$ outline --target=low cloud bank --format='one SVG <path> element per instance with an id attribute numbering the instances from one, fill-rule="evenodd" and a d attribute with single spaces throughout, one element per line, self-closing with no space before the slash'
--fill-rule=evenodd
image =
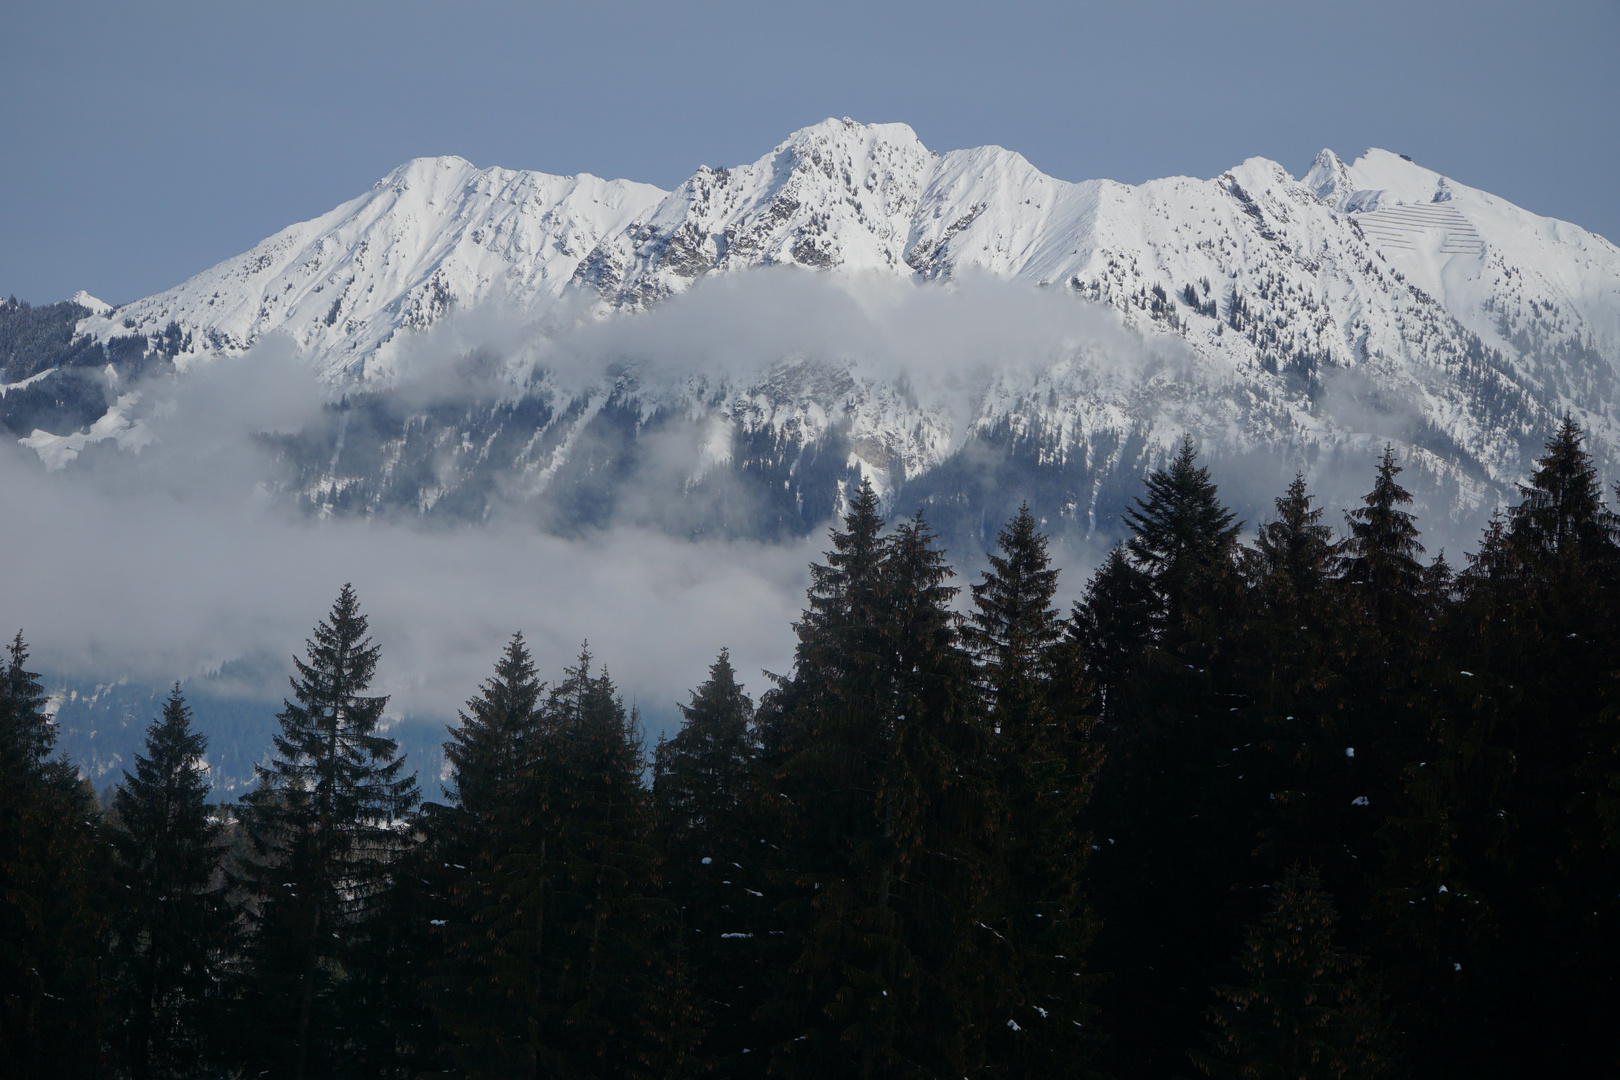
<path id="1" fill-rule="evenodd" d="M 11 568 L 1 618 L 24 631 L 38 663 L 61 675 L 165 681 L 204 674 L 239 660 L 226 671 L 265 671 L 239 686 L 243 694 L 280 696 L 293 655 L 346 581 L 355 583 L 383 653 L 378 680 L 400 712 L 449 716 L 488 673 L 507 636 L 521 628 L 547 674 L 559 672 L 586 639 L 631 696 L 664 704 L 698 682 L 719 647 L 727 646 L 757 689 L 759 667 L 782 671 L 791 659 L 791 623 L 800 608 L 812 546 L 683 541 L 650 531 L 618 530 L 585 540 L 569 540 L 510 529 L 419 530 L 360 521 L 291 521 L 253 498 L 197 500 L 162 489 L 111 491 L 94 475 L 48 475 L 9 454 L 0 467 L 9 512 L 0 517 L 0 540 Z"/>
<path id="2" fill-rule="evenodd" d="M 692 378 L 732 381 L 753 379 L 786 360 L 815 359 L 880 380 L 912 379 L 925 387 L 1002 374 L 1033 376 L 1062 360 L 1084 353 L 1089 366 L 1116 376 L 1138 375 L 1149 359 L 1191 355 L 1178 340 L 1147 340 L 1124 327 L 1116 311 L 1063 290 L 1034 288 L 1025 283 L 972 274 L 945 283 L 920 283 L 885 273 L 825 273 L 785 266 L 703 278 L 685 292 L 646 311 L 603 314 L 595 298 L 571 293 L 537 313 L 521 316 L 499 301 L 451 315 L 424 333 L 404 340 L 378 376 L 403 386 L 424 386 L 432 399 L 443 399 L 494 386 L 491 375 L 520 379 L 542 371 L 562 386 L 582 393 L 606 376 L 632 369 L 645 384 L 683 383 Z M 468 356 L 501 357 L 500 363 L 469 369 Z"/>
<path id="3" fill-rule="evenodd" d="M 86 444 L 51 472 L 24 446 L 0 447 L 1 537 L 9 569 L 0 620 L 25 631 L 39 664 L 66 676 L 167 681 L 225 669 L 242 694 L 280 696 L 289 660 L 345 581 L 355 583 L 383 651 L 379 685 L 401 713 L 449 716 L 485 676 L 508 635 L 523 629 L 548 677 L 573 660 L 585 638 L 630 696 L 664 710 L 700 680 L 719 647 L 728 646 L 753 691 L 765 690 L 759 668 L 787 671 L 810 562 L 825 546 L 824 533 L 790 544 L 682 540 L 648 529 L 620 527 L 566 540 L 512 523 L 429 529 L 410 524 L 294 518 L 273 502 L 274 467 L 255 432 L 294 432 L 317 419 L 335 390 L 284 341 L 270 340 L 244 357 L 212 361 L 133 389 L 124 430 L 139 436 Z M 700 380 L 734 384 L 798 359 L 825 362 L 895 386 L 966 421 L 993 379 L 1030 377 L 1067 360 L 1099 384 L 1138 382 L 1165 368 L 1194 362 L 1182 342 L 1129 332 L 1113 311 L 1056 291 L 985 279 L 924 287 L 885 275 L 854 278 L 779 270 L 716 278 L 649 312 L 600 318 L 575 297 L 533 317 L 498 306 L 462 313 L 400 346 L 388 380 L 394 392 L 423 406 L 509 396 L 538 378 L 581 391 L 628 370 L 648 389 Z M 1060 552 L 1065 598 L 1078 595 L 1097 551 Z M 1319 488 L 1365 490 L 1374 462 L 1353 457 Z M 1281 466 L 1253 464 L 1268 491 Z"/>

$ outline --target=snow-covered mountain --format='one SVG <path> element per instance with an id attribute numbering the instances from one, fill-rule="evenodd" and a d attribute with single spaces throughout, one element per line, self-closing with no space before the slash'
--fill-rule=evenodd
<path id="1" fill-rule="evenodd" d="M 458 157 L 416 159 L 394 170 L 367 193 L 311 221 L 296 224 L 167 291 L 85 320 L 80 329 L 104 340 L 133 332 L 156 335 L 175 322 L 187 336 L 177 359 L 240 353 L 273 332 L 289 335 L 300 348 L 316 352 L 334 373 L 358 373 L 401 334 L 423 329 L 452 309 L 499 294 L 521 305 L 556 297 L 568 283 L 581 259 L 605 239 L 633 226 L 660 204 L 666 193 L 650 185 L 474 166 Z"/>
<path id="2" fill-rule="evenodd" d="M 79 331 L 105 342 L 141 335 L 182 368 L 286 333 L 350 398 L 337 446 L 373 445 L 347 466 L 337 453 L 294 452 L 302 497 L 325 508 L 487 514 L 498 497 L 553 504 L 541 517 L 554 526 L 624 514 L 612 491 L 645 471 L 649 437 L 680 429 L 699 451 L 660 483 L 697 507 L 677 528 L 734 530 L 763 516 L 799 532 L 832 511 L 843 481 L 864 472 L 894 499 L 918 499 L 991 521 L 1016 494 L 1081 532 L 1103 527 L 1145 468 L 1190 432 L 1218 459 L 1262 461 L 1257 492 L 1297 466 L 1325 476 L 1332 462 L 1366 460 L 1387 439 L 1399 444 L 1435 508 L 1470 517 L 1511 491 L 1557 416 L 1569 411 L 1586 426 L 1604 466 L 1620 463 L 1620 248 L 1574 225 L 1536 215 L 1381 149 L 1347 163 L 1325 149 L 1302 177 L 1255 157 L 1211 180 L 1175 177 L 1138 184 L 1057 181 L 999 146 L 934 154 L 903 124 L 864 125 L 845 119 L 802 129 L 751 165 L 701 170 L 672 192 L 629 182 L 477 168 L 458 158 L 417 159 L 393 171 L 367 194 L 283 232 L 167 291 L 82 320 Z M 385 399 L 403 349 L 425 328 L 493 301 L 537 313 L 564 296 L 586 295 L 600 312 L 651 312 L 705 280 L 785 264 L 871 281 L 873 275 L 935 284 L 999 278 L 1096 302 L 1140 345 L 1124 377 L 1103 362 L 1120 338 L 1078 346 L 1037 371 L 986 368 L 967 411 L 942 405 L 925 381 L 840 368 L 836 358 L 774 357 L 756 374 L 651 386 L 629 369 L 585 392 L 533 378 L 516 394 L 453 414 L 413 415 Z M 717 494 L 716 463 L 749 492 Z M 50 453 L 69 432 L 37 432 L 31 445 Z"/>

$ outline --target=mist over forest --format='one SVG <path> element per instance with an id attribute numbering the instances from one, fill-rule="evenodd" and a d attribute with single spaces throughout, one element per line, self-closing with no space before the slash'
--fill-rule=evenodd
<path id="1" fill-rule="evenodd" d="M 786 669 L 808 566 L 868 466 L 851 463 L 856 431 L 796 459 L 791 475 L 749 466 L 732 424 L 714 412 L 715 394 L 809 367 L 852 385 L 893 386 L 960 445 L 950 465 L 902 482 L 898 460 L 888 475 L 887 512 L 926 511 L 964 573 L 981 566 L 999 523 L 1027 500 L 1052 536 L 1068 600 L 1116 541 L 1142 469 L 1167 461 L 1185 421 L 1145 416 L 1109 471 L 1065 481 L 1043 478 L 1037 449 L 966 434 L 990 386 L 1024 384 L 1056 366 L 1076 367 L 1092 387 L 1129 388 L 1187 376 L 1194 359 L 1172 339 L 1145 339 L 1100 304 L 971 275 L 947 287 L 876 278 L 842 281 L 790 270 L 720 278 L 649 312 L 600 317 L 573 294 L 537 312 L 495 301 L 451 316 L 404 343 L 391 370 L 363 384 L 329 383 L 287 342 L 273 336 L 244 355 L 176 367 L 172 337 L 92 349 L 72 337 L 79 305 L 7 308 L 8 355 L 34 358 L 7 368 L 14 387 L 0 403 L 23 442 L 0 450 L 0 478 L 13 511 L 0 527 L 23 576 L 13 589 L 6 616 L 26 628 L 45 666 L 65 745 L 93 777 L 116 779 L 168 685 L 181 679 L 216 739 L 220 784 L 236 791 L 265 742 L 308 616 L 344 580 L 362 588 L 383 629 L 381 680 L 400 739 L 431 771 L 441 729 L 504 636 L 521 627 L 540 658 L 560 663 L 583 639 L 626 675 L 656 732 L 674 723 L 674 703 L 724 645 L 743 672 Z M 1413 438 L 1413 414 L 1331 386 L 1322 401 L 1364 432 L 1357 440 L 1313 449 L 1305 471 L 1326 505 L 1351 506 L 1383 442 Z M 1251 532 L 1298 466 L 1285 453 L 1210 435 L 1202 451 Z M 599 407 L 540 488 L 530 466 L 502 465 L 498 449 L 550 415 Z M 1458 507 L 1419 463 L 1409 475 L 1430 544 L 1460 554 L 1494 504 Z M 444 451 L 478 438 L 482 464 L 448 463 Z M 1077 515 L 1070 492 L 1083 481 L 1093 505 Z M 48 439 L 38 433 L 79 424 L 89 436 Z M 621 406 L 600 404 L 615 386 L 635 389 Z M 790 478 L 799 503 L 778 499 Z"/>
<path id="2" fill-rule="evenodd" d="M 337 379 L 276 335 L 237 356 L 189 359 L 181 332 L 86 347 L 63 312 L 11 304 L 5 421 L 19 437 L 0 449 L 0 541 L 13 568 L 4 617 L 17 621 L 1 701 L 3 921 L 32 977 L 0 1001 L 0 1062 L 77 1076 L 880 1076 L 1509 1075 L 1548 1065 L 1577 1075 L 1609 1059 L 1616 780 L 1611 678 L 1620 541 L 1604 459 L 1573 415 L 1547 431 L 1522 485 L 1470 472 L 1421 415 L 1354 370 L 1327 372 L 1301 392 L 1313 423 L 1259 427 L 1252 383 L 1220 377 L 1174 338 L 1147 336 L 1087 298 L 972 277 L 944 286 L 771 272 L 711 281 L 651 311 L 606 313 L 572 296 L 534 314 L 497 303 L 448 315 L 362 379 Z M 1087 430 L 1042 411 L 1061 388 L 1092 395 Z M 999 394 L 1035 411 L 994 413 Z"/>
<path id="3" fill-rule="evenodd" d="M 1049 542 L 1027 505 L 1002 525 L 981 569 L 959 581 L 924 513 L 888 520 L 870 481 L 857 488 L 810 572 L 781 673 L 747 681 L 721 648 L 665 733 L 650 741 L 642 711 L 589 644 L 547 673 L 521 633 L 511 634 L 443 733 L 444 771 L 436 779 L 402 754 L 377 685 L 385 630 L 347 583 L 303 644 L 271 744 L 239 798 L 210 786 L 209 737 L 175 684 L 123 778 L 101 794 L 64 752 L 27 640 L 15 636 L 0 691 L 0 868 L 9 883 L 0 918 L 30 977 L 0 999 L 8 1063 L 68 1075 L 503 1076 L 547 1066 L 600 1077 L 833 1075 L 1140 1076 L 1292 1074 L 1360 1077 L 1517 1075 L 1543 1065 L 1582 1074 L 1609 1060 L 1620 741 L 1605 693 L 1619 628 L 1620 527 L 1577 424 L 1566 419 L 1508 513 L 1495 516 L 1464 566 L 1427 552 L 1391 447 L 1339 531 L 1298 474 L 1251 540 L 1190 440 L 1146 479 L 1117 545 L 1063 607 Z"/>

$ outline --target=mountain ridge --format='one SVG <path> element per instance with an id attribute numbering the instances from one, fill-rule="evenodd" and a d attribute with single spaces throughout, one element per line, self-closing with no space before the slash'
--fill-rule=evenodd
<path id="1" fill-rule="evenodd" d="M 186 355 L 241 351 L 269 329 L 287 329 L 301 347 L 330 352 L 338 370 L 389 344 L 390 337 L 360 325 L 385 313 L 394 320 L 390 329 L 428 326 L 451 303 L 467 306 L 487 298 L 497 284 L 495 259 L 507 264 L 498 281 L 518 304 L 587 283 L 619 305 L 656 302 L 710 271 L 782 263 L 946 277 L 970 267 L 1047 284 L 1090 275 L 1083 256 L 1124 248 L 1118 204 L 1134 195 L 1156 205 L 1232 177 L 1241 192 L 1308 187 L 1323 204 L 1348 216 L 1421 201 L 1432 205 L 1436 189 L 1466 197 L 1471 209 L 1509 207 L 1517 219 L 1549 225 L 1562 245 L 1592 252 L 1588 268 L 1607 272 L 1610 301 L 1620 277 L 1620 249 L 1580 227 L 1534 215 L 1384 151 L 1373 149 L 1352 165 L 1324 150 L 1299 182 L 1266 158 L 1252 158 L 1212 180 L 1173 176 L 1132 186 L 1102 179 L 1072 183 L 1047 177 L 1016 152 L 993 146 L 934 154 L 904 125 L 828 120 L 800 131 L 754 162 L 732 168 L 703 168 L 671 192 L 634 182 L 473 166 L 462 157 L 414 158 L 378 181 L 368 193 L 308 222 L 297 224 L 171 289 L 85 320 L 80 329 L 103 340 L 132 329 L 156 334 L 170 319 L 202 332 Z M 365 306 L 343 293 L 312 301 L 358 270 L 380 241 L 382 264 L 397 253 L 412 272 L 375 275 L 364 291 L 384 294 Z M 249 321 L 240 303 L 216 311 L 199 294 L 222 277 L 255 278 L 274 267 Z M 1606 340 L 1620 337 L 1620 318 L 1611 309 L 1601 329 Z M 436 230 L 409 230 L 435 210 L 444 226 Z M 310 334 L 312 314 L 328 327 L 345 324 L 332 334 Z M 309 278 L 310 287 L 282 300 L 296 276 Z M 470 246 L 493 258 L 470 260 Z M 1369 171 L 1382 185 L 1361 187 Z M 421 252 L 395 250 L 417 240 Z M 331 259 L 332 252 L 354 252 L 352 259 Z M 337 350 L 326 339 L 344 337 Z"/>
<path id="2" fill-rule="evenodd" d="M 934 153 L 906 126 L 830 119 L 798 131 L 751 164 L 699 170 L 671 192 L 629 181 L 477 168 L 459 157 L 414 159 L 389 173 L 368 192 L 161 293 L 79 321 L 78 332 L 109 345 L 132 336 L 151 342 L 179 368 L 246 351 L 278 332 L 315 360 L 335 393 L 385 395 L 409 346 L 453 313 L 495 303 L 537 317 L 563 301 L 586 305 L 586 319 L 657 312 L 705 281 L 776 266 L 829 272 L 847 283 L 882 279 L 950 287 L 985 278 L 1091 300 L 1140 342 L 1138 367 L 1124 383 L 1098 382 L 1096 348 L 1016 376 L 987 362 L 970 416 L 942 408 L 921 376 L 900 386 L 872 373 L 829 379 L 784 354 L 726 385 L 654 390 L 623 373 L 590 392 L 533 379 L 515 391 L 534 400 L 521 423 L 491 407 L 425 435 L 391 412 L 373 436 L 420 469 L 344 476 L 336 454 L 327 473 L 306 465 L 292 486 L 310 505 L 374 513 L 392 506 L 488 515 L 496 486 L 536 498 L 602 483 L 595 447 L 624 466 L 648 425 L 692 425 L 707 449 L 675 484 L 686 493 L 702 488 L 716 463 L 795 496 L 777 509 L 791 532 L 812 526 L 807 514 L 831 512 L 849 479 L 866 475 L 893 501 L 903 491 L 968 512 L 986 482 L 940 486 L 970 456 L 1000 455 L 997 485 L 1055 469 L 1049 514 L 1089 534 L 1110 510 L 1103 492 L 1161 459 L 1183 435 L 1193 434 L 1213 452 L 1304 463 L 1389 440 L 1402 447 L 1443 510 L 1464 517 L 1488 510 L 1523 476 L 1555 418 L 1570 413 L 1588 429 L 1600 464 L 1620 460 L 1616 370 L 1620 363 L 1620 248 L 1577 226 L 1532 213 L 1384 150 L 1347 162 L 1324 149 L 1300 179 L 1267 158 L 1251 158 L 1214 178 L 1169 177 L 1138 184 L 1058 181 L 1000 146 Z M 795 470 L 810 450 L 831 460 L 812 498 Z M 34 432 L 28 445 L 61 461 L 68 433 Z M 1167 375 L 1151 356 L 1185 349 Z"/>

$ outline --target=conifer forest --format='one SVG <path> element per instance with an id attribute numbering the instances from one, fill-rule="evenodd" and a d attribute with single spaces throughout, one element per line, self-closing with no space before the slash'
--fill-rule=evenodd
<path id="1" fill-rule="evenodd" d="M 923 515 L 886 522 L 870 485 L 853 493 L 808 588 L 791 671 L 768 676 L 736 671 L 721 650 L 671 736 L 650 746 L 603 660 L 585 647 L 564 671 L 541 671 L 517 632 L 446 730 L 447 781 L 419 776 L 379 725 L 387 700 L 371 691 L 378 655 L 360 596 L 346 586 L 306 641 L 254 791 L 234 803 L 211 798 L 201 734 L 178 684 L 105 804 L 56 747 L 25 629 L 11 641 L 0 680 L 0 1074 L 7 1077 L 552 1078 L 559 1080 L 1229 1078 L 1586 1077 L 1620 1074 L 1620 528 L 1577 424 L 1564 421 L 1518 494 L 1456 566 L 1427 552 L 1393 450 L 1368 463 L 1368 494 L 1340 517 L 1296 478 L 1257 528 L 1236 520 L 1191 442 L 1147 480 L 1126 520 L 1130 539 L 1107 555 L 1068 612 L 1039 522 L 1027 508 L 1005 524 L 980 580 L 959 582 Z"/>

